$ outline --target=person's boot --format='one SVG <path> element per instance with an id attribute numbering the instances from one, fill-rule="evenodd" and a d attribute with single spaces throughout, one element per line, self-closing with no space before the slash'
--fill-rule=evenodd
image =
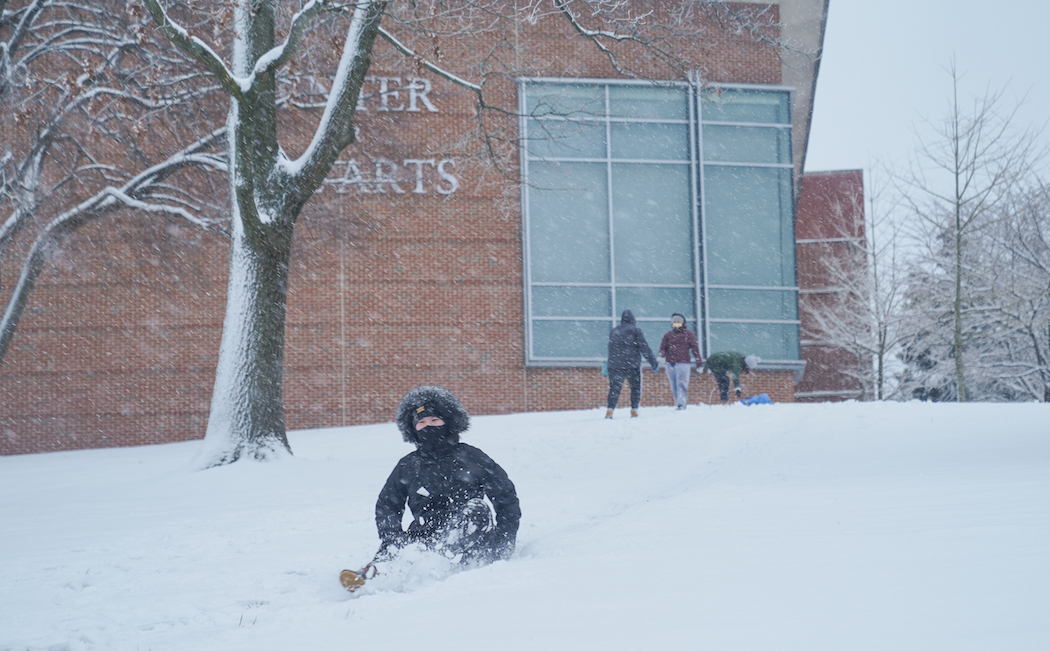
<path id="1" fill-rule="evenodd" d="M 637 410 L 632 409 L 630 413 L 631 417 L 634 418 L 639 416 L 637 415 L 639 415 Z"/>
<path id="2" fill-rule="evenodd" d="M 612 419 L 613 417 L 613 409 L 607 409 L 605 416 L 606 419 Z"/>

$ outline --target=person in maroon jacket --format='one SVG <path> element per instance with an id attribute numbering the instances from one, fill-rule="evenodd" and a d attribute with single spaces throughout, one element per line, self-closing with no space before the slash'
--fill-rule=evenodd
<path id="1" fill-rule="evenodd" d="M 703 364 L 696 337 L 691 331 L 686 328 L 686 320 L 683 315 L 676 313 L 672 315 L 672 329 L 663 336 L 658 355 L 664 357 L 665 363 L 665 369 L 675 401 L 676 409 L 684 410 L 688 402 L 688 391 L 691 370 L 690 353 L 695 356 L 697 369 L 701 368 Z"/>

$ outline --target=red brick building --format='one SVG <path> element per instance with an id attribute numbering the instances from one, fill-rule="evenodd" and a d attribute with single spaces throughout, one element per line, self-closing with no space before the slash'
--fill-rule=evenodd
<path id="1" fill-rule="evenodd" d="M 796 246 L 795 197 L 800 184 L 827 6 L 822 0 L 793 0 L 776 5 L 779 38 L 797 46 L 784 52 L 744 35 L 716 32 L 688 54 L 703 64 L 686 78 L 649 61 L 639 63 L 656 82 L 624 80 L 602 55 L 551 18 L 519 25 L 513 44 L 521 73 L 492 83 L 490 101 L 522 115 L 498 126 L 522 143 L 507 155 L 511 174 L 500 173 L 462 141 L 479 127 L 472 93 L 420 70 L 381 44 L 361 103 L 359 138 L 302 215 L 296 231 L 289 293 L 284 383 L 286 422 L 291 430 L 389 421 L 403 393 L 420 384 L 446 385 L 474 415 L 604 406 L 607 384 L 599 371 L 606 335 L 624 307 L 634 310 L 655 351 L 672 311 L 684 312 L 700 336 L 704 354 L 732 347 L 762 355 L 763 365 L 745 381 L 747 391 L 791 402 L 799 380 L 818 386 L 805 369 L 817 359 L 799 337 L 797 257 L 800 280 L 807 272 L 810 208 L 800 211 Z M 200 438 L 205 430 L 225 305 L 229 244 L 219 237 L 128 212 L 81 229 L 40 279 L 0 373 L 0 454 L 154 443 Z M 643 406 L 673 405 L 665 377 L 646 372 Z M 718 400 L 711 375 L 693 376 L 691 402 Z M 446 61 L 478 55 L 446 45 Z M 6 261 L 0 279 L 18 272 Z"/>
<path id="2" fill-rule="evenodd" d="M 842 372 L 863 365 L 871 366 L 871 359 L 859 359 L 852 353 L 827 341 L 807 319 L 806 306 L 832 305 L 837 310 L 842 303 L 850 300 L 848 283 L 843 283 L 841 270 L 866 270 L 865 254 L 866 244 L 864 209 L 863 174 L 861 170 L 807 173 L 802 184 L 796 218 L 799 299 L 802 306 L 802 354 L 807 363 L 806 374 L 796 388 L 796 401 L 811 401 L 857 399 L 866 397 L 856 375 Z"/>

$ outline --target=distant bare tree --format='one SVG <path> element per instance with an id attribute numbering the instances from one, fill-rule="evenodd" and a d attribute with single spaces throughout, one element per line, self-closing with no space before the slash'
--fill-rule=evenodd
<path id="1" fill-rule="evenodd" d="M 826 345 L 846 350 L 858 361 L 856 367 L 840 369 L 841 373 L 856 380 L 862 388 L 862 399 L 886 400 L 897 396 L 887 367 L 907 333 L 902 326 L 904 279 L 901 224 L 894 217 L 894 202 L 880 176 L 870 171 L 863 197 L 855 197 L 848 204 L 833 206 L 834 210 L 865 214 L 862 222 L 852 219 L 838 219 L 836 223 L 864 224 L 856 232 L 840 233 L 836 236 L 849 244 L 848 254 L 826 255 L 820 261 L 830 286 L 818 299 L 799 303 L 809 329 L 806 336 Z"/>
<path id="2" fill-rule="evenodd" d="M 993 243 L 1001 253 L 996 265 L 988 273 L 997 298 L 994 313 L 1011 336 L 1003 338 L 1002 357 L 996 365 L 997 374 L 1020 395 L 1050 403 L 1050 187 L 1043 184 L 1014 198 L 1007 210 L 1012 218 L 1000 222 Z"/>
<path id="3" fill-rule="evenodd" d="M 869 194 L 868 225 L 869 250 L 868 261 L 871 275 L 872 293 L 869 303 L 872 311 L 875 336 L 875 346 L 872 354 L 875 374 L 874 381 L 876 399 L 881 400 L 899 398 L 897 383 L 891 384 L 891 362 L 897 358 L 901 344 L 908 336 L 905 325 L 904 302 L 906 286 L 904 228 L 897 213 L 898 197 L 890 197 L 888 189 L 881 184 L 880 177 L 872 175 L 872 189 Z"/>
<path id="4" fill-rule="evenodd" d="M 912 276 L 911 306 L 917 310 L 929 309 L 927 323 L 940 325 L 926 328 L 921 339 L 931 346 L 947 345 L 944 355 L 933 351 L 927 361 L 951 359 L 953 392 L 956 401 L 967 402 L 967 358 L 984 342 L 980 334 L 986 331 L 979 322 L 989 310 L 987 288 L 973 281 L 972 267 L 981 263 L 981 241 L 999 221 L 1013 218 L 1007 209 L 1011 198 L 1033 180 L 1035 164 L 1045 155 L 1037 128 L 1020 129 L 1015 123 L 1017 108 L 1002 110 L 1002 92 L 987 92 L 967 107 L 958 96 L 961 76 L 952 60 L 948 69 L 952 83 L 952 95 L 947 116 L 941 122 L 931 123 L 935 135 L 921 143 L 918 160 L 907 175 L 900 177 L 902 194 L 909 209 L 917 237 L 924 248 L 924 259 L 918 263 Z M 938 371 L 941 382 L 945 373 Z"/>

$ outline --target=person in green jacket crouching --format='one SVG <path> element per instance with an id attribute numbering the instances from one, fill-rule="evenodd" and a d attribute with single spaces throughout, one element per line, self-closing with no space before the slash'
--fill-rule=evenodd
<path id="1" fill-rule="evenodd" d="M 753 369 L 757 367 L 761 360 L 758 356 L 752 355 L 745 356 L 739 352 L 731 351 L 712 353 L 705 362 L 705 368 L 714 375 L 719 389 L 720 398 L 723 403 L 728 402 L 729 394 L 730 371 L 733 375 L 736 397 L 741 398 L 740 373 L 749 373 Z"/>

